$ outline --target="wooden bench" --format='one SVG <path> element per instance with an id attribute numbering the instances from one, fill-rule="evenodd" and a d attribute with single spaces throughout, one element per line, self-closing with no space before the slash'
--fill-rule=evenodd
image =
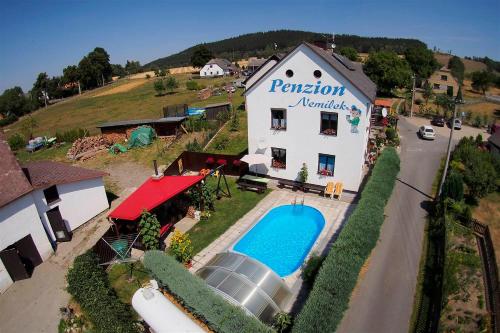
<path id="1" fill-rule="evenodd" d="M 259 193 L 263 193 L 267 188 L 267 185 L 263 183 L 254 182 L 242 179 L 239 179 L 237 183 L 238 188 L 242 190 L 251 190 L 255 191 Z"/>
<path id="2" fill-rule="evenodd" d="M 285 187 L 289 187 L 293 189 L 291 190 L 297 191 L 295 190 L 301 189 L 301 185 L 302 185 L 300 182 L 283 179 L 278 180 L 278 184 L 281 188 Z"/>
<path id="3" fill-rule="evenodd" d="M 324 186 L 318 185 L 313 184 L 303 183 L 296 181 L 288 180 L 284 179 L 280 179 L 279 181 L 278 179 L 278 184 L 281 188 L 286 187 L 291 187 L 293 191 L 300 190 L 306 192 L 311 191 L 315 191 L 321 194 L 324 190 Z"/>

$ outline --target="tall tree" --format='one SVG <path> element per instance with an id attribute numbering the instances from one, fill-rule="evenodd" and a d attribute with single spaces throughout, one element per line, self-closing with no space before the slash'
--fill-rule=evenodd
<path id="1" fill-rule="evenodd" d="M 454 106 L 454 99 L 446 94 L 438 94 L 435 99 L 435 103 L 442 108 L 443 112 L 443 116 L 448 117 L 448 113 L 449 113 L 453 110 Z"/>
<path id="2" fill-rule="evenodd" d="M 44 106 L 49 98 L 50 98 L 47 91 L 49 82 L 49 78 L 47 74 L 48 73 L 42 72 L 44 73 L 39 73 L 31 91 L 31 94 L 34 101 L 37 107 Z"/>
<path id="3" fill-rule="evenodd" d="M 111 80 L 112 70 L 111 64 L 109 62 L 109 55 L 103 48 L 97 47 L 92 51 L 79 62 L 78 67 L 79 72 L 80 76 L 80 80 L 83 86 L 87 89 L 91 89 L 103 85 Z"/>
<path id="4" fill-rule="evenodd" d="M 377 88 L 379 92 L 385 95 L 391 95 L 394 88 L 402 88 L 409 85 L 411 78 L 411 70 L 406 60 L 399 58 L 395 52 L 389 51 L 381 51 L 379 52 L 371 53 L 364 67 L 364 72 L 377 84 Z"/>
<path id="5" fill-rule="evenodd" d="M 408 62 L 412 70 L 419 78 L 424 79 L 429 78 L 434 71 L 439 68 L 439 64 L 436 60 L 432 51 L 423 46 L 416 47 L 408 48 L 404 53 L 406 61 Z"/>
<path id="6" fill-rule="evenodd" d="M 339 49 L 339 53 L 352 61 L 358 61 L 358 52 L 352 47 L 343 47 Z"/>
<path id="7" fill-rule="evenodd" d="M 448 63 L 448 67 L 451 71 L 452 75 L 458 80 L 461 85 L 463 82 L 465 71 L 465 67 L 460 57 L 456 56 L 454 56 L 450 58 Z"/>
<path id="8" fill-rule="evenodd" d="M 422 94 L 425 100 L 425 103 L 428 104 L 429 99 L 432 98 L 433 94 L 433 90 L 431 85 L 430 84 L 428 80 L 427 79 L 424 83 L 423 88 L 423 92 Z"/>
<path id="9" fill-rule="evenodd" d="M 73 65 L 70 65 L 63 69 L 63 75 L 62 80 L 64 84 L 69 84 L 78 82 L 80 78 L 80 73 L 77 66 Z"/>
<path id="10" fill-rule="evenodd" d="M 122 77 L 126 76 L 126 72 L 124 68 L 121 64 L 111 64 L 112 70 L 112 75 L 115 76 Z"/>
<path id="11" fill-rule="evenodd" d="M 495 78 L 493 73 L 486 71 L 475 71 L 477 72 L 473 72 L 471 77 L 472 81 L 472 88 L 477 91 L 481 91 L 484 95 L 485 94 L 487 90 L 491 87 Z"/>
<path id="12" fill-rule="evenodd" d="M 141 68 L 140 62 L 131 60 L 132 61 L 127 60 L 125 67 L 125 71 L 129 74 L 135 74 L 139 72 L 140 72 Z"/>
<path id="13" fill-rule="evenodd" d="M 26 97 L 21 87 L 17 86 L 9 89 L 6 89 L 0 97 L 0 113 L 5 117 L 12 115 L 14 115 L 18 117 L 30 111 L 30 105 L 29 101 Z"/>
<path id="14" fill-rule="evenodd" d="M 206 46 L 202 45 L 201 45 L 194 51 L 191 57 L 190 61 L 192 66 L 195 67 L 203 67 L 209 60 L 213 58 L 213 54 L 212 53 Z"/>

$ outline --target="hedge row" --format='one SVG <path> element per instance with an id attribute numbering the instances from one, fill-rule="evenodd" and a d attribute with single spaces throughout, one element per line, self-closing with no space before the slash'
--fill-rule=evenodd
<path id="1" fill-rule="evenodd" d="M 105 272 L 99 264 L 96 255 L 90 251 L 75 258 L 73 266 L 69 271 L 67 277 L 68 286 L 67 290 L 79 304 L 93 325 L 93 332 L 104 333 L 137 333 L 138 329 L 134 324 L 130 307 L 121 302 L 110 285 Z"/>
<path id="2" fill-rule="evenodd" d="M 317 276 L 311 292 L 303 308 L 297 317 L 292 332 L 334 332 L 341 320 L 345 311 L 348 307 L 351 294 L 357 282 L 358 276 L 362 266 L 376 244 L 379 237 L 380 228 L 384 221 L 384 210 L 387 202 L 392 192 L 399 169 L 399 158 L 394 148 L 386 148 L 381 155 L 373 170 L 372 174 L 361 195 L 360 201 L 327 256 Z"/>
<path id="3" fill-rule="evenodd" d="M 240 308 L 233 305 L 211 290 L 203 280 L 188 271 L 172 257 L 167 255 L 160 251 L 149 251 L 145 253 L 144 261 L 144 265 L 161 284 L 165 288 L 188 310 L 199 319 L 203 321 L 214 331 L 231 333 L 236 332 L 246 332 L 250 333 L 257 332 L 272 332 L 272 329 L 253 317 L 249 316 Z"/>

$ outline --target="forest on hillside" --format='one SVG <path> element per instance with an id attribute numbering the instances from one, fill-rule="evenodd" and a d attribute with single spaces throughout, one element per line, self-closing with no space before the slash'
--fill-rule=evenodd
<path id="1" fill-rule="evenodd" d="M 261 32 L 246 34 L 218 41 L 196 45 L 180 52 L 166 57 L 155 60 L 145 65 L 144 68 L 167 68 L 184 66 L 189 65 L 191 56 L 196 49 L 201 45 L 206 46 L 215 56 L 229 59 L 233 61 L 238 59 L 247 58 L 251 56 L 268 57 L 274 53 L 281 52 L 287 52 L 298 44 L 303 41 L 324 41 L 328 39 L 331 43 L 331 34 L 327 34 L 303 31 L 287 30 L 276 30 L 278 31 Z M 335 35 L 335 42 L 337 48 L 348 47 L 352 47 L 361 53 L 367 53 L 372 51 L 387 50 L 392 50 L 400 54 L 410 47 L 423 46 L 427 46 L 422 42 L 415 39 L 377 37 L 364 37 L 353 35 Z"/>

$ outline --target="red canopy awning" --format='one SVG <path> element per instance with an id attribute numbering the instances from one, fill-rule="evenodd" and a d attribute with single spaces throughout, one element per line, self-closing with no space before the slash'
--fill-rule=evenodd
<path id="1" fill-rule="evenodd" d="M 202 180 L 204 176 L 165 176 L 159 180 L 154 180 L 151 178 L 145 182 L 107 216 L 113 218 L 127 220 L 134 220 L 140 217 L 143 210 L 150 211 L 158 206 Z"/>

